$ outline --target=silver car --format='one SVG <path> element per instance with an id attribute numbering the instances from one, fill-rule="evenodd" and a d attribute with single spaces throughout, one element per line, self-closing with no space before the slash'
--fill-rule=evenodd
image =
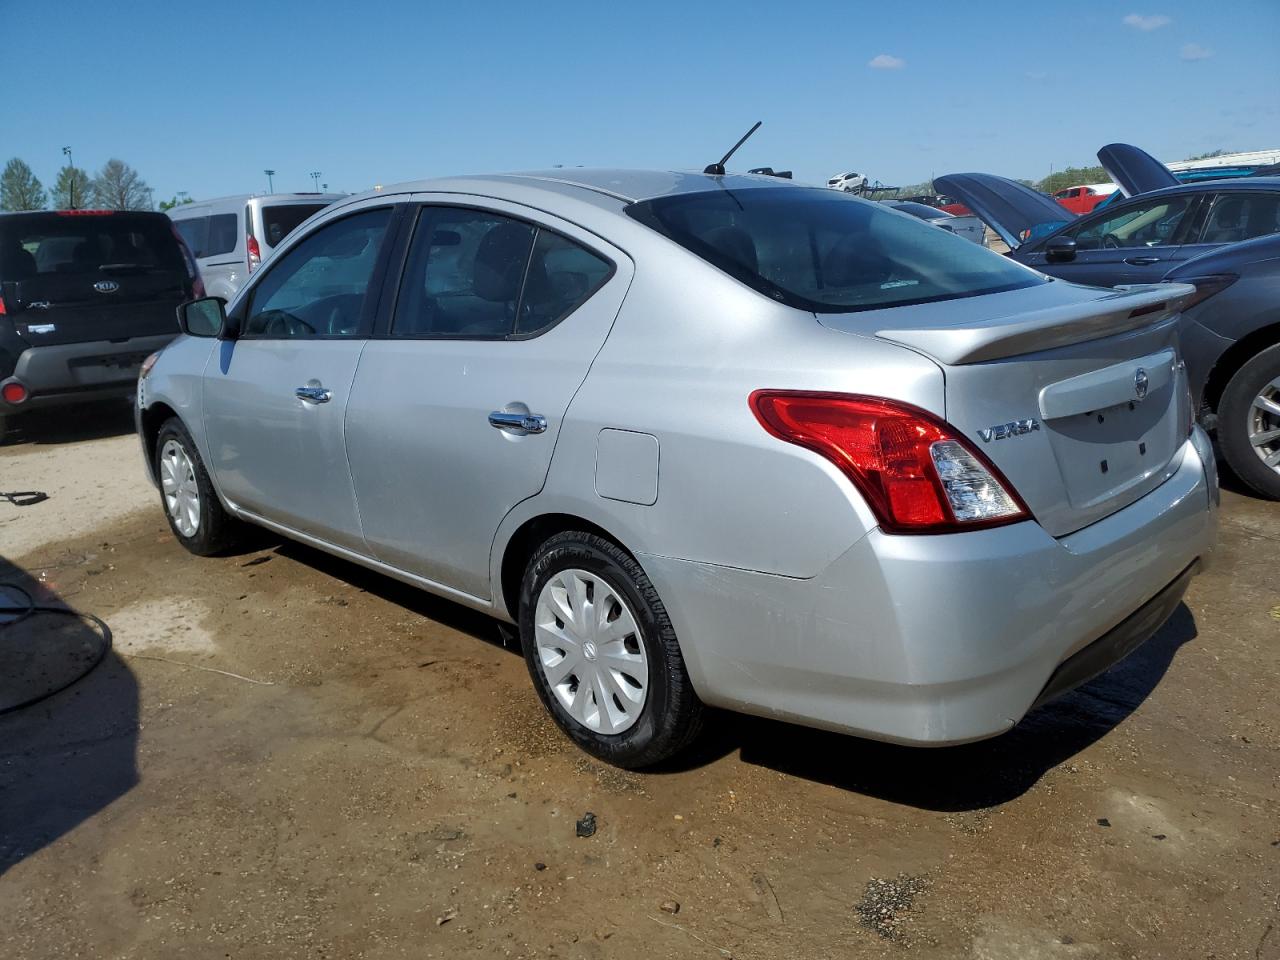
<path id="1" fill-rule="evenodd" d="M 1054 280 L 942 230 L 847 194 L 764 177 L 658 172 L 559 170 L 548 173 L 423 181 L 339 201 L 292 236 L 229 305 L 207 298 L 180 308 L 181 336 L 146 366 L 139 383 L 136 422 L 173 534 L 196 555 L 229 548 L 242 521 L 258 524 L 517 625 L 534 687 L 556 721 L 584 750 L 623 767 L 652 764 L 685 746 L 710 705 L 908 744 L 951 744 L 999 735 L 1037 705 L 1094 676 L 1148 638 L 1170 613 L 1213 545 L 1218 492 L 1210 445 L 1193 420 L 1175 329 L 1188 285 L 1166 284 L 1111 291 Z"/>

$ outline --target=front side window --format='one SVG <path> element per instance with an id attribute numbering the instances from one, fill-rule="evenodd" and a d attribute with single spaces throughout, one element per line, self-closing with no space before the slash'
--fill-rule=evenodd
<path id="1" fill-rule="evenodd" d="M 329 223 L 309 235 L 276 260 L 252 292 L 242 335 L 248 337 L 284 338 L 351 337 L 359 335 L 365 305 L 378 254 L 392 212 L 389 206 L 357 213 Z"/>
<path id="2" fill-rule="evenodd" d="M 1075 238 L 1078 250 L 1117 249 L 1121 248 L 1166 246 L 1174 243 L 1180 224 L 1195 198 L 1182 196 L 1163 198 L 1133 205 L 1084 222 L 1065 231 L 1063 235 Z"/>
<path id="3" fill-rule="evenodd" d="M 720 189 L 674 195 L 631 204 L 626 213 L 764 295 L 797 308 L 819 312 L 849 312 L 968 297 L 1048 283 L 1048 279 L 960 237 L 912 217 L 901 217 L 880 205 L 828 190 L 798 187 L 765 187 L 732 190 Z"/>
<path id="4" fill-rule="evenodd" d="M 194 257 L 205 257 L 210 217 L 205 216 L 188 218 L 174 221 L 174 226 L 191 252 Z"/>
<path id="5" fill-rule="evenodd" d="M 573 241 L 529 223 L 485 210 L 426 206 L 419 217 L 404 272 L 391 331 L 393 336 L 492 339 L 533 335 L 557 323 L 590 297 L 612 274 L 612 264 Z"/>

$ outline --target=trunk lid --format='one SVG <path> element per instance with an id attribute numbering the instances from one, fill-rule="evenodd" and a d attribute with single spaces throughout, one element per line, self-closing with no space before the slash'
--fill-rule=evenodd
<path id="1" fill-rule="evenodd" d="M 1159 161 L 1141 149 L 1129 144 L 1113 143 L 1102 147 L 1097 154 L 1100 163 L 1114 182 L 1119 185 L 1125 195 L 1130 197 L 1158 189 L 1180 185 L 1180 181 Z"/>
<path id="2" fill-rule="evenodd" d="M 1042 236 L 1075 219 L 1075 215 L 1050 198 L 1017 182 L 998 176 L 980 173 L 947 174 L 934 180 L 935 188 L 961 201 L 990 226 L 1013 251 L 1028 240 Z"/>
<path id="3" fill-rule="evenodd" d="M 19 334 L 34 346 L 138 337 L 177 331 L 175 307 L 191 295 L 191 278 L 167 217 L 156 213 L 74 212 L 24 214 L 0 219 L 0 243 L 9 254 L 4 261 L 6 289 L 13 293 L 13 321 Z"/>
<path id="4" fill-rule="evenodd" d="M 1185 373 L 1177 352 L 1177 310 L 1195 289 L 1186 284 L 1157 284 L 1106 292 L 1059 281 L 1023 290 L 915 307 L 910 310 L 822 316 L 820 321 L 837 329 L 898 343 L 932 358 L 945 374 L 945 418 L 998 467 L 1046 531 L 1056 538 L 1079 530 L 1134 502 L 1172 476 L 1189 429 L 1191 412 Z"/>

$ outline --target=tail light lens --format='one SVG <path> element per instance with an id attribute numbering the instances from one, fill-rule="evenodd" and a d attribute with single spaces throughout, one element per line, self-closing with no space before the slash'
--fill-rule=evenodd
<path id="1" fill-rule="evenodd" d="M 834 463 L 854 484 L 870 506 L 883 530 L 894 533 L 941 533 L 995 526 L 1029 519 L 1030 513 L 995 467 L 944 422 L 919 408 L 880 398 L 841 394 L 763 390 L 752 393 L 749 403 L 760 424 L 777 438 L 812 450 Z"/>
<path id="2" fill-rule="evenodd" d="M 251 274 L 260 264 L 261 260 L 260 247 L 255 237 L 250 233 L 246 239 L 246 244 L 248 264 L 248 269 Z"/>
<path id="3" fill-rule="evenodd" d="M 5 402 L 16 405 L 24 402 L 28 396 L 28 391 L 24 384 L 16 380 L 9 380 L 0 387 L 0 396 Z"/>
<path id="4" fill-rule="evenodd" d="M 1195 285 L 1197 291 L 1190 298 L 1183 303 L 1180 309 L 1184 312 L 1231 286 L 1239 277 L 1231 274 L 1216 275 L 1188 278 L 1182 278 L 1166 277 L 1166 279 Z"/>

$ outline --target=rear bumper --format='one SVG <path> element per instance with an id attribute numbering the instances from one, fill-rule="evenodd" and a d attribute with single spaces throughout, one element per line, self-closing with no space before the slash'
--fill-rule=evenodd
<path id="1" fill-rule="evenodd" d="M 1210 557 L 1216 533 L 1216 475 L 1207 438 L 1197 429 L 1174 476 L 1141 500 L 1074 534 L 1055 540 L 1034 522 L 946 536 L 892 536 L 875 529 L 814 579 L 801 580 L 647 555 L 639 558 L 669 610 L 698 694 L 710 704 L 890 741 L 926 745 L 967 742 L 999 734 L 1014 725 L 1031 707 L 1100 671 L 1147 639 L 1177 604 L 1192 569 Z"/>
<path id="2" fill-rule="evenodd" d="M 27 388 L 28 398 L 19 404 L 10 404 L 0 399 L 0 413 L 10 413 L 83 402 L 110 396 L 126 396 L 134 390 L 141 362 L 151 353 L 161 349 L 175 337 L 176 333 L 137 337 L 116 341 L 97 341 L 30 347 L 19 354 L 12 374 L 1 382 L 17 381 Z"/>

